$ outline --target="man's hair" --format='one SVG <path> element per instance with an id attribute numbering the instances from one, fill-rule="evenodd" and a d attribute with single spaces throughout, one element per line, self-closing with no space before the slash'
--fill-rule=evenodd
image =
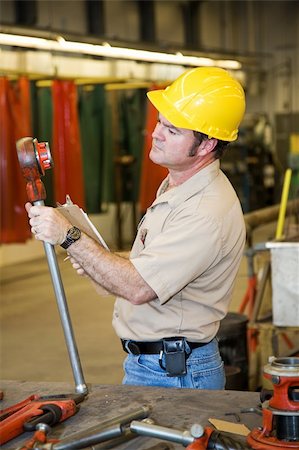
<path id="1" fill-rule="evenodd" d="M 230 143 L 227 141 L 218 140 L 217 144 L 213 150 L 215 158 L 216 159 L 221 159 L 222 155 L 223 156 L 226 149 L 226 146 Z M 195 137 L 198 142 L 198 146 L 204 140 L 208 139 L 208 135 L 205 134 L 197 131 L 193 131 Z"/>

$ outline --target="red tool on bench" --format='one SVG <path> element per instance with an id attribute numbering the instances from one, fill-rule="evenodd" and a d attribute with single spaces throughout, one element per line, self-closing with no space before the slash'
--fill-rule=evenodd
<path id="1" fill-rule="evenodd" d="M 273 392 L 268 391 L 267 395 L 262 404 L 263 426 L 252 430 L 247 439 L 248 444 L 255 450 L 292 450 L 299 449 L 299 357 L 282 357 L 276 358 L 272 357 L 269 362 L 264 368 L 264 377 L 273 383 Z M 263 392 L 260 393 L 262 398 Z"/>
<path id="2" fill-rule="evenodd" d="M 77 413 L 79 409 L 78 404 L 84 400 L 85 394 L 57 395 L 46 396 L 32 395 L 20 402 L 5 409 L 0 412 L 0 446 L 26 431 L 34 431 L 39 423 L 47 424 L 51 426 L 63 421 Z"/>

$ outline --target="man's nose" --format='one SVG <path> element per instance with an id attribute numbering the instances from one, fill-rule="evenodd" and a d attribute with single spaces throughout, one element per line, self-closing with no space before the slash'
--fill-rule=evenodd
<path id="1" fill-rule="evenodd" d="M 161 139 L 159 140 L 163 139 L 163 137 L 160 124 L 158 122 L 155 127 L 153 132 L 152 133 L 152 138 L 157 139 Z"/>

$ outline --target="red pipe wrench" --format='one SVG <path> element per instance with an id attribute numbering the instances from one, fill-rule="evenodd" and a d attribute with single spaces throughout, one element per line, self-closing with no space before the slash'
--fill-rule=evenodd
<path id="1" fill-rule="evenodd" d="M 34 431 L 37 424 L 42 423 L 47 424 L 50 426 L 63 421 L 77 413 L 79 409 L 78 404 L 84 400 L 85 394 L 80 394 L 68 395 L 64 394 L 62 395 L 56 395 L 46 396 L 32 395 L 18 403 L 0 411 L 0 443 L 1 445 L 21 434 L 26 431 Z"/>

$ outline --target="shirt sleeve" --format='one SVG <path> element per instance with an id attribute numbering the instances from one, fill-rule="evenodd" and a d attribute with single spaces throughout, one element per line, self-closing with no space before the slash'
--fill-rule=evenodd
<path id="1" fill-rule="evenodd" d="M 131 259 L 131 262 L 142 277 L 151 287 L 156 293 L 160 303 L 164 303 L 207 270 L 221 258 L 222 249 L 221 228 L 221 223 L 214 218 L 204 217 L 193 211 L 192 214 L 185 211 L 182 211 L 168 223 L 164 230 L 160 233 L 140 252 L 138 256 Z"/>

